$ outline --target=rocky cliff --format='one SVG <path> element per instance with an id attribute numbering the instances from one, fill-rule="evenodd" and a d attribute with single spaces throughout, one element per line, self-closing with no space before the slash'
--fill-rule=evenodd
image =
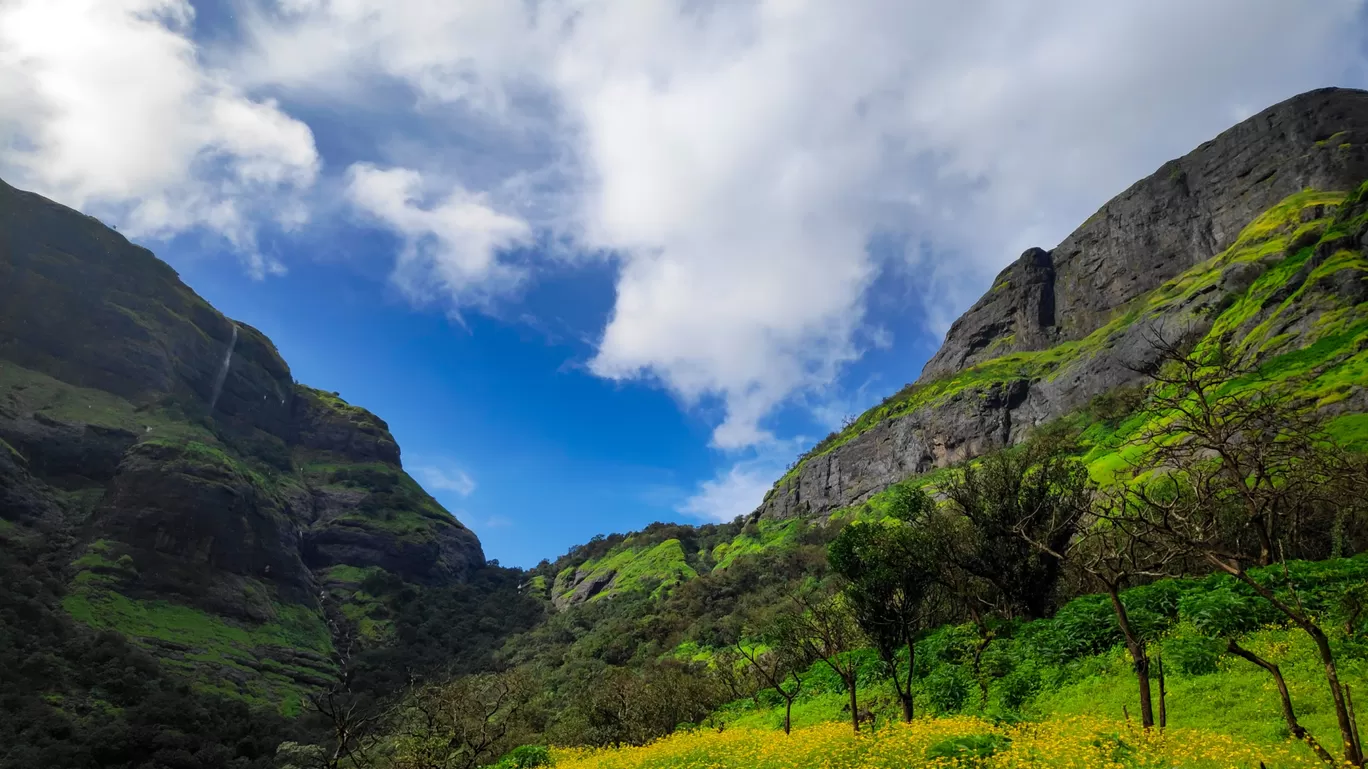
<path id="1" fill-rule="evenodd" d="M 1031 248 L 999 274 L 989 291 L 955 323 L 917 381 L 816 446 L 770 492 L 756 514 L 771 518 L 817 515 L 862 502 L 892 484 L 1021 440 L 1032 427 L 1081 409 L 1097 396 L 1138 380 L 1134 370 L 1150 360 L 1149 334 L 1223 335 L 1262 360 L 1314 348 L 1322 378 L 1349 365 L 1361 341 L 1356 324 L 1368 315 L 1361 303 L 1367 298 L 1358 206 L 1338 208 L 1368 175 L 1368 91 L 1323 88 L 1292 98 L 1243 121 L 1116 196 L 1053 249 Z M 1354 399 L 1335 408 L 1358 408 Z"/>
<path id="2" fill-rule="evenodd" d="M 477 538 L 403 471 L 399 448 L 382 419 L 329 393 L 299 385 L 269 339 L 246 324 L 229 320 L 183 284 L 169 266 L 91 217 L 0 182 L 0 524 L 73 539 L 66 609 L 89 625 L 121 631 L 169 661 L 222 688 L 276 702 L 329 680 L 332 633 L 346 629 L 380 643 L 387 631 L 385 608 L 359 586 L 378 572 L 414 585 L 456 584 L 486 563 Z"/>

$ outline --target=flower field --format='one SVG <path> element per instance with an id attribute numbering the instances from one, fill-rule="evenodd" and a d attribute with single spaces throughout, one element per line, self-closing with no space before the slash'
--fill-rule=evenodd
<path id="1" fill-rule="evenodd" d="M 1197 730 L 1175 729 L 1147 734 L 1123 722 L 1087 717 L 1075 717 L 1001 727 L 976 717 L 958 716 L 888 724 L 855 737 L 847 723 L 828 723 L 796 730 L 788 737 L 779 731 L 748 728 L 704 729 L 673 735 L 646 746 L 614 749 L 553 749 L 556 769 L 886 769 L 920 767 L 1049 767 L 1063 769 L 1105 769 L 1177 767 L 1258 769 L 1261 763 L 1269 769 L 1323 767 L 1305 746 L 1290 742 L 1272 746 L 1242 743 L 1230 737 Z"/>

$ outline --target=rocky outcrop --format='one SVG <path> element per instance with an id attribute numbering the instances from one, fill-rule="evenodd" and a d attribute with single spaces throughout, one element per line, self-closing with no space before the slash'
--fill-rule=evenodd
<path id="1" fill-rule="evenodd" d="M 1014 351 L 1044 349 L 1058 343 L 1082 338 L 1105 323 L 1114 309 L 1152 290 L 1183 271 L 1225 249 L 1253 218 L 1289 195 L 1303 189 L 1350 190 L 1368 175 L 1368 92 L 1333 88 L 1308 92 L 1274 106 L 1238 124 L 1182 158 L 1170 162 L 1114 198 L 1052 250 L 1031 249 L 1000 273 L 989 292 L 952 325 L 942 346 L 926 365 L 919 381 L 940 379 L 975 363 Z"/>
<path id="2" fill-rule="evenodd" d="M 136 594 L 165 598 L 173 596 L 218 614 L 261 621 L 270 616 L 269 596 L 290 603 L 311 604 L 311 578 L 300 556 L 300 530 L 297 513 L 286 506 L 265 478 L 218 449 L 199 442 L 175 443 L 143 442 L 127 451 L 91 522 L 91 538 L 114 543 L 113 556 L 129 555 L 140 577 L 124 587 Z M 271 586 L 271 591 L 254 591 L 246 588 L 250 581 Z"/>
<path id="3" fill-rule="evenodd" d="M 1022 440 L 1032 427 L 1085 406 L 1094 396 L 1140 379 L 1136 371 L 1152 361 L 1152 334 L 1206 336 L 1222 311 L 1238 300 L 1274 264 L 1314 243 L 1316 253 L 1235 329 L 1221 329 L 1238 340 L 1258 326 L 1269 339 L 1308 330 L 1326 309 L 1352 307 L 1360 302 L 1367 275 L 1349 269 L 1312 281 L 1317 267 L 1342 248 L 1361 249 L 1368 234 L 1353 231 L 1322 240 L 1323 225 L 1281 234 L 1298 240 L 1262 258 L 1223 265 L 1193 289 L 1174 287 L 1171 280 L 1229 248 L 1247 225 L 1284 199 L 1305 189 L 1351 191 L 1368 177 L 1368 91 L 1321 89 L 1290 99 L 1246 120 L 1118 195 L 1050 252 L 1032 248 L 1000 273 L 990 290 L 954 324 L 917 381 L 898 397 L 917 406 L 878 420 L 830 450 L 815 452 L 773 488 L 755 514 L 775 518 L 818 515 L 863 501 L 894 483 Z M 1006 363 L 976 382 L 972 373 L 1010 353 L 1068 350 L 1058 361 L 1023 360 L 1019 375 Z M 1287 227 L 1327 220 L 1348 221 L 1355 214 L 1313 204 L 1293 214 Z M 1116 324 L 1118 314 L 1129 310 L 1143 316 L 1143 322 Z M 1298 294 L 1295 309 L 1281 305 L 1310 280 L 1319 286 Z"/>
<path id="4" fill-rule="evenodd" d="M 301 447 L 336 453 L 356 462 L 384 462 L 399 465 L 400 451 L 385 422 L 370 412 L 345 403 L 337 395 L 296 384 L 291 426 L 292 443 Z"/>

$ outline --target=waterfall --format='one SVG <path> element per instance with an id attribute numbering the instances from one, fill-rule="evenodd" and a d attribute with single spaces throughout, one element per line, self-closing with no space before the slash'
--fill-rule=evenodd
<path id="1" fill-rule="evenodd" d="M 232 324 L 231 338 L 221 366 L 214 383 L 212 394 L 208 410 L 212 413 L 219 397 L 228 372 L 233 352 L 238 336 L 238 328 L 236 324 Z"/>

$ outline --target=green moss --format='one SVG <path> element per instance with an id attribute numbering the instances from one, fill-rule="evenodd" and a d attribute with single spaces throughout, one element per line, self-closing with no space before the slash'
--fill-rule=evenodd
<path id="1" fill-rule="evenodd" d="M 269 650 L 273 648 L 288 652 L 306 651 L 328 660 L 333 648 L 326 624 L 316 612 L 301 605 L 274 603 L 275 618 L 260 624 L 233 621 L 201 610 L 163 600 L 142 600 L 128 597 L 95 581 L 78 579 L 62 605 L 76 620 L 95 628 L 115 630 L 154 650 L 160 645 L 186 650 L 181 664 L 199 687 L 216 688 L 238 698 L 270 701 L 278 706 L 308 693 L 309 687 L 292 679 L 289 672 L 322 679 L 331 673 L 329 666 L 321 664 L 317 670 L 270 661 Z M 236 688 L 216 681 L 215 669 L 223 667 L 255 672 L 259 668 L 274 675 L 252 675 Z"/>
<path id="2" fill-rule="evenodd" d="M 367 578 L 384 571 L 379 567 L 359 567 L 348 565 L 333 565 L 320 572 L 324 582 L 351 585 L 361 585 Z"/>
<path id="3" fill-rule="evenodd" d="M 123 398 L 100 390 L 73 386 L 47 375 L 0 360 L 0 388 L 20 412 L 40 414 L 58 421 L 126 430 L 135 434 L 139 439 L 155 437 L 160 438 L 213 440 L 212 433 L 204 426 L 187 422 L 176 413 L 154 405 L 137 405 Z"/>
<path id="4" fill-rule="evenodd" d="M 566 597 L 574 591 L 569 583 L 574 574 L 583 571 L 587 579 L 599 578 L 611 574 L 613 582 L 589 600 L 596 601 L 620 594 L 650 590 L 652 597 L 660 597 L 673 586 L 698 576 L 696 570 L 689 565 L 681 542 L 677 539 L 669 539 L 650 547 L 633 547 L 630 538 L 620 546 L 600 559 L 587 561 L 576 568 L 567 568 L 558 575 L 556 583 L 561 596 Z"/>
<path id="5" fill-rule="evenodd" d="M 715 563 L 714 570 L 720 570 L 728 568 L 740 558 L 756 555 L 767 550 L 783 548 L 795 543 L 801 524 L 797 519 L 775 521 L 766 519 L 757 522 L 730 542 L 721 544 L 714 548 L 712 556 Z"/>
<path id="6" fill-rule="evenodd" d="M 1338 237 L 1360 225 L 1362 217 L 1351 220 L 1321 218 L 1302 223 L 1302 210 L 1315 206 L 1340 206 L 1367 193 L 1363 188 L 1347 197 L 1344 192 L 1307 190 L 1290 195 L 1251 222 L 1228 249 L 1115 311 L 1110 321 L 1081 340 L 1067 342 L 1042 351 L 1010 352 L 979 363 L 936 381 L 910 385 L 866 412 L 841 431 L 832 434 L 808 451 L 774 486 L 778 490 L 790 484 L 810 458 L 832 452 L 885 421 L 968 394 L 983 394 L 1017 380 L 1048 380 L 1109 346 L 1116 336 L 1138 322 L 1165 312 L 1171 314 L 1220 281 L 1225 271 L 1235 265 L 1269 259 L 1278 261 L 1241 296 L 1235 298 L 1218 316 L 1210 338 L 1231 334 L 1257 316 L 1272 294 L 1286 284 L 1312 254 L 1310 246 L 1287 258 L 1286 251 L 1291 242 L 1321 231 L 1323 240 Z M 1317 267 L 1299 293 L 1283 302 L 1285 308 L 1301 300 L 1301 294 L 1344 269 L 1368 269 L 1361 256 L 1346 252 Z M 1258 343 L 1267 352 L 1277 352 L 1295 341 L 1285 335 L 1268 336 L 1277 314 L 1248 335 L 1248 344 Z M 1093 457 L 1094 472 L 1107 478 L 1121 467 L 1123 456 Z M 1008 348 L 1014 339 L 1008 336 L 991 344 L 989 352 Z M 1296 340 L 1306 344 L 1332 332 L 1319 332 Z M 1323 357 L 1319 348 L 1307 355 Z M 1343 317 L 1339 326 L 1353 328 Z M 1337 335 L 1337 344 L 1346 341 Z"/>
<path id="7" fill-rule="evenodd" d="M 1347 135 L 1348 131 L 1339 131 L 1326 138 L 1315 142 L 1316 146 L 1326 146 L 1335 143 L 1339 139 Z M 1346 143 L 1339 146 L 1351 146 Z"/>

